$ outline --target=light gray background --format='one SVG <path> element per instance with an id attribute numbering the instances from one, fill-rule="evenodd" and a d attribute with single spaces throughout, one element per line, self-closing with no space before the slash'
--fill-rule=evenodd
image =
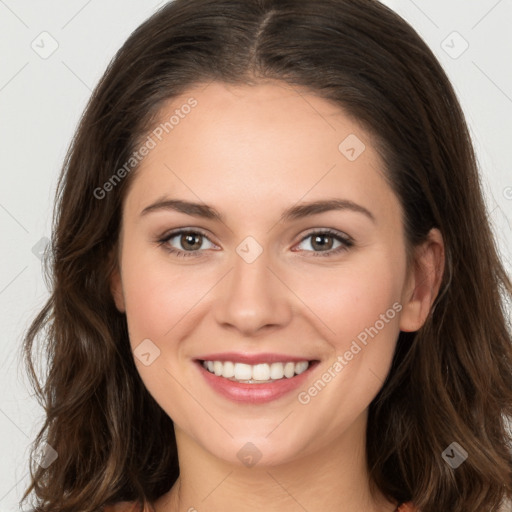
<path id="1" fill-rule="evenodd" d="M 0 231 L 2 239 L 0 274 L 0 315 L 3 355 L 0 362 L 0 511 L 18 511 L 17 503 L 28 483 L 28 446 L 41 426 L 43 412 L 31 394 L 19 355 L 23 332 L 49 295 L 42 278 L 39 251 L 50 236 L 50 223 L 57 176 L 70 140 L 91 92 L 113 55 L 134 29 L 163 3 L 158 1 L 112 0 L 70 0 L 66 1 L 0 0 L 0 144 L 2 151 L 0 162 Z M 455 87 L 470 126 L 479 161 L 490 215 L 507 269 L 511 273 L 512 221 L 512 34 L 512 0 L 386 0 L 388 4 L 412 24 L 437 55 Z M 56 46 L 54 53 L 47 55 Z"/>

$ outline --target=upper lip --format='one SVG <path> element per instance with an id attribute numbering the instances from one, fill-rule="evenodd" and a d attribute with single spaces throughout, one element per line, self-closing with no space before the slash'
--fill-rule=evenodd
<path id="1" fill-rule="evenodd" d="M 202 361 L 222 361 L 220 362 L 230 361 L 236 363 L 243 363 L 251 365 L 267 363 L 269 364 L 277 362 L 290 362 L 313 361 L 313 359 L 306 357 L 288 355 L 284 354 L 270 353 L 263 353 L 251 354 L 245 353 L 226 352 L 222 353 L 208 354 L 197 357 L 196 359 Z"/>

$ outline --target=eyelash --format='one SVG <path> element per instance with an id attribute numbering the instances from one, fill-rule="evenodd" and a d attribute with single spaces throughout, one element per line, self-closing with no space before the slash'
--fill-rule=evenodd
<path id="1" fill-rule="evenodd" d="M 354 241 L 349 237 L 341 235 L 339 232 L 329 229 L 311 232 L 300 240 L 299 244 L 303 242 L 314 235 L 328 235 L 343 243 L 339 248 L 326 251 L 305 251 L 308 252 L 312 252 L 314 257 L 328 257 L 336 255 L 348 250 L 355 245 Z M 158 245 L 163 246 L 167 252 L 178 257 L 196 257 L 200 256 L 201 251 L 182 251 L 165 245 L 171 239 L 183 234 L 198 234 L 210 240 L 205 233 L 198 229 L 181 229 L 167 234 L 158 240 Z"/>

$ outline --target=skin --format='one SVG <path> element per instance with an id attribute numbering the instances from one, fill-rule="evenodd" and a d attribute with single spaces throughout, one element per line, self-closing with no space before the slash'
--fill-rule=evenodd
<path id="1" fill-rule="evenodd" d="M 415 331 L 422 326 L 439 289 L 443 270 L 444 252 L 441 234 L 433 229 L 426 242 L 415 250 L 415 265 L 407 269 L 401 205 L 382 175 L 384 168 L 368 134 L 336 105 L 307 92 L 278 82 L 261 82 L 257 86 L 213 84 L 194 87 L 161 110 L 165 120 L 192 95 L 199 103 L 144 159 L 125 198 L 118 254 L 118 270 L 112 277 L 112 292 L 118 309 L 126 313 L 132 349 L 148 338 L 161 352 L 148 367 L 134 359 L 146 388 L 175 423 L 181 474 L 173 488 L 156 502 L 156 512 L 194 511 L 347 511 L 392 512 L 397 504 L 370 493 L 365 456 L 365 441 L 368 406 L 380 389 L 389 370 L 399 331 Z M 295 391 L 266 404 L 235 403 L 215 393 L 201 377 L 193 360 L 201 354 L 219 352 L 278 352 L 321 361 L 299 391 L 305 391 L 318 380 L 364 329 L 374 325 L 396 302 L 402 309 L 308 404 L 300 404 Z M 352 210 L 330 211 L 279 223 L 281 212 L 298 203 L 332 198 L 348 199 L 369 210 L 376 220 Z M 210 204 L 225 217 L 224 223 L 161 208 L 141 216 L 142 210 L 165 197 Z M 334 251 L 342 243 L 327 235 L 323 250 L 310 235 L 329 228 L 354 239 L 354 247 L 323 258 L 325 251 Z M 355 161 L 348 160 L 337 147 L 352 133 L 367 147 Z M 249 264 L 235 250 L 247 236 L 253 236 L 264 252 Z M 198 228 L 207 234 L 190 242 L 177 235 L 162 246 L 157 239 L 178 228 Z M 262 453 L 259 462 L 250 468 L 243 465 L 236 454 L 249 441 Z M 196 253 L 196 257 L 178 257 L 166 251 L 165 246 Z"/>

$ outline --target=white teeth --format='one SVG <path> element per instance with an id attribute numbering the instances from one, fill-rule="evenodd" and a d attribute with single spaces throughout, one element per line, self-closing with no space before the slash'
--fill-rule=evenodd
<path id="1" fill-rule="evenodd" d="M 295 365 L 295 372 L 296 374 L 300 374 L 304 372 L 308 368 L 309 364 L 308 362 L 300 362 Z"/>
<path id="2" fill-rule="evenodd" d="M 248 380 L 252 378 L 252 368 L 250 365 L 241 363 L 235 363 L 234 368 L 234 375 L 235 379 L 240 380 Z"/>
<path id="3" fill-rule="evenodd" d="M 294 376 L 295 370 L 295 365 L 293 362 L 289 362 L 284 365 L 284 376 L 288 378 L 290 378 Z"/>
<path id="4" fill-rule="evenodd" d="M 254 380 L 260 381 L 264 381 L 269 380 L 270 376 L 270 368 L 268 364 L 259 364 L 252 367 L 252 376 Z"/>
<path id="5" fill-rule="evenodd" d="M 215 375 L 220 376 L 222 375 L 223 371 L 223 366 L 221 362 L 219 361 L 214 361 L 213 366 L 214 371 Z"/>
<path id="6" fill-rule="evenodd" d="M 227 378 L 230 378 L 234 377 L 235 373 L 235 369 L 234 371 L 235 366 L 232 362 L 229 361 L 225 362 L 224 361 L 222 375 L 223 376 Z"/>
<path id="7" fill-rule="evenodd" d="M 284 375 L 284 371 L 283 364 L 281 363 L 272 363 L 270 366 L 270 378 L 274 380 L 282 379 Z"/>
<path id="8" fill-rule="evenodd" d="M 309 365 L 309 361 L 302 361 L 297 363 L 291 362 L 284 363 L 280 362 L 270 363 L 272 364 L 263 363 L 254 365 L 250 365 L 242 363 L 234 363 L 230 361 L 223 362 L 219 361 L 203 361 L 203 367 L 215 375 L 230 379 L 244 382 L 257 383 L 268 382 L 285 378 L 291 378 L 302 373 L 308 369 Z"/>

